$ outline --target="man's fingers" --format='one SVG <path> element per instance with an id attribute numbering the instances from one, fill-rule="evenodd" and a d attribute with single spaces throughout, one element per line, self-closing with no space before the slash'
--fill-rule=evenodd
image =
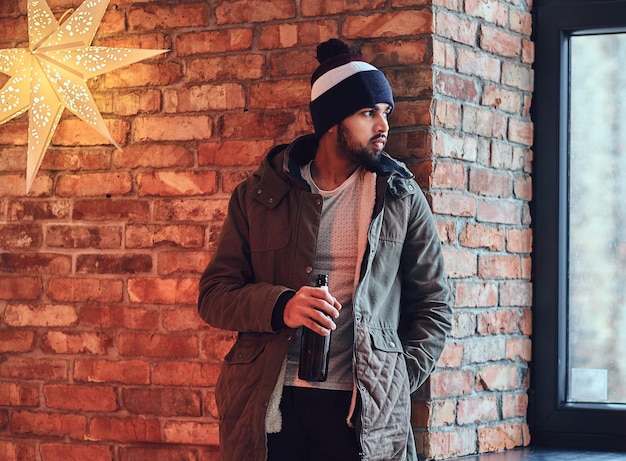
<path id="1" fill-rule="evenodd" d="M 332 321 L 332 328 L 326 328 L 321 325 L 314 320 L 310 318 L 304 325 L 304 327 L 309 329 L 318 334 L 324 336 L 330 335 L 331 331 L 335 329 L 336 325 Z M 328 317 L 325 318 L 328 319 Z"/>
<path id="2" fill-rule="evenodd" d="M 318 325 L 319 325 L 325 329 L 329 329 L 332 330 L 336 329 L 336 325 L 329 316 L 322 312 L 316 309 L 312 309 L 310 317 L 311 320 Z"/>
<path id="3" fill-rule="evenodd" d="M 284 323 L 291 328 L 296 328 L 302 326 L 306 327 L 319 334 L 326 335 L 330 334 L 330 331 L 336 329 L 336 325 L 332 320 L 339 317 L 339 311 L 342 305 L 325 289 L 305 286 L 298 290 L 295 296 L 290 299 L 285 306 L 284 317 Z"/>

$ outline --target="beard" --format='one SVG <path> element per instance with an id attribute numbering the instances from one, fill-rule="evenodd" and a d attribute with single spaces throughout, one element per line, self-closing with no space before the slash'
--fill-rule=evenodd
<path id="1" fill-rule="evenodd" d="M 359 145 L 359 144 L 345 127 L 344 127 L 342 122 L 339 122 L 337 130 L 338 146 L 340 151 L 349 158 L 353 160 L 367 170 L 373 172 L 377 171 L 382 150 L 375 149 L 369 145 L 364 147 Z M 381 136 L 375 136 L 372 140 L 376 139 Z"/>

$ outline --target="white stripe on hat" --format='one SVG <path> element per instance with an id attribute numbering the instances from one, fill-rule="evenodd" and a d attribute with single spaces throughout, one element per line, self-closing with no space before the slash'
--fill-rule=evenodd
<path id="1" fill-rule="evenodd" d="M 370 64 L 363 61 L 352 61 L 332 69 L 331 69 L 322 75 L 313 83 L 311 93 L 311 101 L 312 101 L 345 79 L 359 72 L 377 70 L 377 68 Z"/>

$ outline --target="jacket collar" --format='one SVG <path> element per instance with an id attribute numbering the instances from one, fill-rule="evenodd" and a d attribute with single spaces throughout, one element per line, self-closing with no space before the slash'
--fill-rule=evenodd
<path id="1" fill-rule="evenodd" d="M 308 185 L 301 175 L 299 168 L 313 160 L 317 149 L 318 141 L 316 135 L 310 134 L 298 138 L 291 143 L 278 145 L 270 150 L 255 173 L 259 180 L 256 187 L 255 195 L 258 200 L 270 209 L 275 208 L 294 185 L 308 189 Z M 405 180 L 412 179 L 413 175 L 404 164 L 391 157 L 384 151 L 380 158 L 379 167 L 375 172 L 380 177 L 398 177 Z M 406 181 L 394 182 L 387 180 L 393 195 L 401 196 L 411 192 L 413 186 L 406 184 Z"/>

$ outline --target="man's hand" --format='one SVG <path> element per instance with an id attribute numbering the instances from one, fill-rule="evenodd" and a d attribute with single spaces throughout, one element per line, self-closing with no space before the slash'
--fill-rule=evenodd
<path id="1" fill-rule="evenodd" d="M 327 288 L 303 286 L 296 293 L 286 304 L 284 312 L 284 321 L 285 325 L 291 328 L 306 327 L 323 336 L 327 336 L 336 326 L 332 319 L 338 318 L 341 305 L 328 291 Z"/>

